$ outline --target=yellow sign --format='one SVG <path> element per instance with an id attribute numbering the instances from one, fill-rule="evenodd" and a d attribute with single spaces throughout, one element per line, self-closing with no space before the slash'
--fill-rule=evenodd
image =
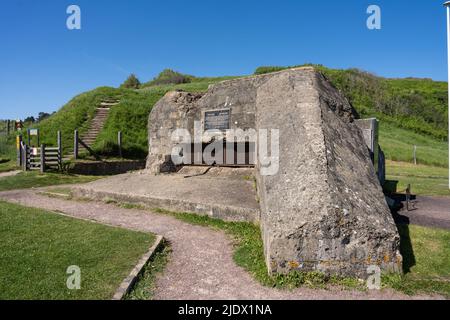
<path id="1" fill-rule="evenodd" d="M 20 149 L 20 138 L 18 135 L 16 138 L 16 144 L 17 150 Z"/>

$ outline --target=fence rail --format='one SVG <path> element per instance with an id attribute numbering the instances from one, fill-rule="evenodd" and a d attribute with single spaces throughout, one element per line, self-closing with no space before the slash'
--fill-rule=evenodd
<path id="1" fill-rule="evenodd" d="M 56 147 L 49 147 L 42 145 L 38 148 L 32 148 L 21 141 L 19 150 L 18 159 L 18 163 L 24 171 L 35 171 L 39 170 L 42 174 L 48 169 L 62 170 L 62 153 L 61 134 L 62 133 L 58 132 L 58 140 L 57 138 L 58 146 Z"/>
<path id="2" fill-rule="evenodd" d="M 0 120 L 0 135 L 8 135 L 15 131 L 16 131 L 16 121 L 14 120 Z"/>

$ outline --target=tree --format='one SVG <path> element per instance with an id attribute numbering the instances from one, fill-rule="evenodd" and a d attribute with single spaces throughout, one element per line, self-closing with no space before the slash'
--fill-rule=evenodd
<path id="1" fill-rule="evenodd" d="M 49 115 L 51 114 L 44 112 L 39 112 L 37 121 L 40 122 L 45 119 L 51 116 Z"/>
<path id="2" fill-rule="evenodd" d="M 191 83 L 194 78 L 193 76 L 189 75 L 182 74 L 176 71 L 169 69 L 165 69 L 155 78 L 150 82 L 147 84 L 152 85 L 159 85 L 174 84 Z"/>
<path id="3" fill-rule="evenodd" d="M 139 88 L 141 84 L 138 78 L 133 74 L 131 74 L 121 86 L 121 88 L 136 89 L 138 89 Z"/>
<path id="4" fill-rule="evenodd" d="M 25 118 L 24 122 L 27 123 L 33 123 L 37 120 L 32 116 L 28 116 L 30 117 Z"/>

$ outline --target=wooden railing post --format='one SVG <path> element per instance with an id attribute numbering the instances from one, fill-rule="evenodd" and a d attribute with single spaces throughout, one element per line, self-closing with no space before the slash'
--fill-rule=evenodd
<path id="1" fill-rule="evenodd" d="M 8 137 L 10 133 L 10 127 L 11 121 L 9 120 L 7 120 L 7 133 Z"/>
<path id="2" fill-rule="evenodd" d="M 61 171 L 62 167 L 62 140 L 61 131 L 58 131 L 57 133 L 57 137 L 58 155 L 58 166 Z"/>
<path id="3" fill-rule="evenodd" d="M 122 133 L 120 130 L 118 133 L 118 142 L 119 156 L 120 158 L 124 157 L 122 155 Z"/>
<path id="4" fill-rule="evenodd" d="M 28 167 L 28 146 L 26 145 L 22 142 L 22 147 L 21 145 L 22 151 L 22 163 L 23 171 L 27 171 Z"/>
<path id="5" fill-rule="evenodd" d="M 22 135 L 18 135 L 16 138 L 17 157 L 17 166 L 20 167 L 22 166 L 22 153 L 23 149 L 22 144 Z"/>
<path id="6" fill-rule="evenodd" d="M 74 133 L 74 158 L 75 160 L 78 159 L 78 154 L 79 150 L 78 149 L 79 143 L 79 139 L 78 130 L 75 130 Z"/>
<path id="7" fill-rule="evenodd" d="M 45 146 L 43 143 L 40 148 L 40 172 L 43 173 L 45 172 Z"/>

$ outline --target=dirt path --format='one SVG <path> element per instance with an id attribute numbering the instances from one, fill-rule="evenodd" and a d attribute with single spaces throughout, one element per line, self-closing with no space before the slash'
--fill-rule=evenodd
<path id="1" fill-rule="evenodd" d="M 406 210 L 406 203 L 404 203 L 404 209 L 398 212 L 400 219 L 403 218 L 402 222 L 417 225 L 446 229 L 450 230 L 450 198 L 446 197 L 426 197 L 418 196 L 416 200 L 413 203 L 411 212 Z"/>
<path id="2" fill-rule="evenodd" d="M 26 191 L 12 191 L 0 193 L 0 199 L 24 205 L 63 213 L 74 217 L 91 220 L 128 229 L 154 233 L 162 235 L 171 242 L 173 252 L 164 274 L 157 279 L 155 299 L 226 299 L 234 299 L 238 300 L 247 299 L 335 299 L 410 299 L 412 298 L 390 290 L 377 291 L 368 293 L 357 291 L 342 291 L 337 288 L 332 290 L 318 290 L 302 288 L 291 291 L 286 291 L 265 287 L 256 282 L 246 271 L 236 265 L 232 260 L 233 248 L 229 238 L 222 232 L 203 227 L 190 225 L 169 216 L 152 213 L 148 211 L 124 209 L 111 205 L 95 202 L 79 202 L 50 198 L 37 194 L 35 189 Z M 413 298 L 425 299 L 430 297 L 421 296 Z"/>
<path id="3" fill-rule="evenodd" d="M 10 171 L 6 172 L 0 173 L 0 178 L 8 177 L 13 176 L 14 176 L 20 173 L 22 171 Z"/>

